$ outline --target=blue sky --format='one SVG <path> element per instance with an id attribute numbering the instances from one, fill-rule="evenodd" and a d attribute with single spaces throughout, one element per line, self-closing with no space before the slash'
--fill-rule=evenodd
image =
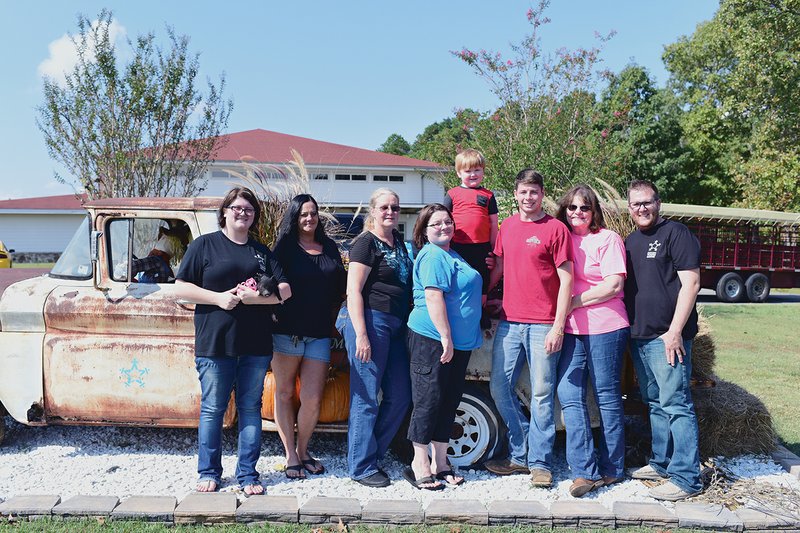
<path id="1" fill-rule="evenodd" d="M 427 125 L 451 115 L 455 108 L 491 109 L 496 103 L 487 85 L 449 52 L 464 47 L 508 52 L 510 42 L 519 41 L 529 29 L 525 13 L 532 3 L 514 0 L 463 0 L 459 2 L 408 0 L 401 2 L 358 1 L 230 2 L 149 0 L 60 2 L 0 0 L 0 70 L 4 82 L 0 83 L 0 199 L 71 193 L 72 189 L 53 180 L 53 170 L 62 170 L 50 159 L 35 121 L 42 98 L 40 69 L 57 69 L 63 63 L 64 35 L 75 32 L 78 11 L 94 19 L 103 7 L 111 8 L 122 33 L 131 38 L 152 30 L 165 43 L 165 24 L 191 37 L 190 50 L 200 53 L 201 79 L 226 73 L 226 94 L 235 101 L 227 132 L 260 128 L 375 150 L 392 133 L 401 133 L 410 143 Z M 693 32 L 697 24 L 711 18 L 719 5 L 717 0 L 553 0 L 546 14 L 552 21 L 542 32 L 544 50 L 593 46 L 595 33 L 618 32 L 603 51 L 604 67 L 616 72 L 633 61 L 648 68 L 661 85 L 668 78 L 661 59 L 663 46 Z"/>

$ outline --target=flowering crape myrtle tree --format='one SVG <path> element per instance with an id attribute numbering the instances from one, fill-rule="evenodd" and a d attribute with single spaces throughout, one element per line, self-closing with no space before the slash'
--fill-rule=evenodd
<path id="1" fill-rule="evenodd" d="M 79 14 L 78 34 L 71 37 L 77 53 L 77 63 L 71 71 L 66 73 L 64 82 L 49 78 L 44 78 L 44 102 L 38 109 L 37 125 L 43 134 L 51 157 L 63 165 L 90 197 L 164 196 L 168 195 L 195 196 L 206 186 L 205 169 L 220 146 L 219 134 L 226 126 L 233 102 L 222 98 L 225 82 L 221 75 L 218 85 L 208 82 L 206 95 L 194 86 L 199 68 L 198 55 L 188 52 L 188 36 L 178 36 L 168 27 L 169 46 L 166 50 L 156 45 L 154 33 L 139 36 L 134 42 L 128 41 L 133 58 L 123 65 L 111 35 L 113 19 L 111 11 L 103 10 L 94 22 Z M 55 178 L 63 183 L 67 180 L 56 173 Z"/>
<path id="2" fill-rule="evenodd" d="M 599 42 L 597 47 L 572 50 L 560 49 L 554 55 L 542 52 L 539 34 L 544 26 L 551 21 L 542 15 L 550 2 L 541 0 L 536 9 L 529 9 L 526 15 L 532 29 L 519 43 L 511 44 L 511 53 L 508 58 L 499 52 L 465 49 L 451 52 L 486 81 L 499 101 L 497 110 L 483 114 L 472 123 L 473 146 L 482 151 L 490 163 L 486 184 L 490 188 L 509 191 L 513 188 L 513 177 L 523 167 L 534 166 L 548 177 L 550 190 L 555 193 L 577 181 L 590 181 L 603 175 L 597 172 L 607 166 L 610 132 L 614 130 L 614 115 L 599 116 L 595 110 L 595 90 L 599 82 L 606 78 L 606 73 L 599 71 L 601 47 L 615 34 L 595 35 Z"/>

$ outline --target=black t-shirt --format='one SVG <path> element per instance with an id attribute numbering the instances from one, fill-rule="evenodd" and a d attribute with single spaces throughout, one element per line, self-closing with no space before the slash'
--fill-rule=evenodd
<path id="1" fill-rule="evenodd" d="M 700 265 L 700 243 L 687 227 L 678 222 L 663 220 L 654 227 L 646 231 L 635 230 L 625 241 L 627 261 L 627 276 L 624 291 L 624 298 L 631 326 L 631 337 L 639 339 L 653 339 L 663 334 L 668 330 L 674 314 L 681 285 L 678 275 L 678 271 L 698 269 Z M 682 331 L 682 337 L 687 340 L 694 338 L 697 333 L 697 312 L 695 306 Z"/>
<path id="2" fill-rule="evenodd" d="M 362 292 L 365 308 L 369 308 L 394 315 L 405 321 L 410 311 L 412 285 L 411 281 L 412 263 L 405 246 L 398 232 L 393 232 L 395 246 L 391 247 L 376 237 L 370 232 L 366 232 L 356 238 L 349 255 L 350 261 L 363 264 L 371 268 L 370 272 L 364 285 Z"/>
<path id="3" fill-rule="evenodd" d="M 335 317 L 335 309 L 341 302 L 345 289 L 346 275 L 340 254 L 334 242 L 330 240 L 323 243 L 323 252 L 317 255 L 308 254 L 293 237 L 281 240 L 276 246 L 274 253 L 287 277 L 292 290 L 292 297 L 283 304 L 274 308 L 278 321 L 274 328 L 275 333 L 317 338 L 327 338 L 331 336 Z"/>
<path id="4" fill-rule="evenodd" d="M 200 236 L 190 244 L 183 258 L 177 278 L 206 289 L 218 292 L 229 290 L 238 284 L 260 273 L 274 276 L 279 283 L 287 281 L 278 262 L 267 247 L 251 238 L 245 245 L 234 243 L 220 231 Z M 214 357 L 219 356 L 272 355 L 272 322 L 270 305 L 247 305 L 240 303 L 229 312 L 215 305 L 197 304 L 195 312 L 195 351 L 197 356 Z"/>

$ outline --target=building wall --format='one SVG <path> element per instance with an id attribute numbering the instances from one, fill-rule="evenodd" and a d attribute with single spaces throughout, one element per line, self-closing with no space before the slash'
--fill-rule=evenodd
<path id="1" fill-rule="evenodd" d="M 366 205 L 372 192 L 379 187 L 387 187 L 398 193 L 402 205 L 423 205 L 428 203 L 441 201 L 444 195 L 444 190 L 441 184 L 431 177 L 423 177 L 421 173 L 412 169 L 352 167 L 333 168 L 319 167 L 308 167 L 311 193 L 321 205 L 349 205 L 355 207 L 361 204 Z M 212 196 L 222 196 L 235 184 L 248 184 L 237 178 L 235 174 L 244 172 L 244 167 L 233 164 L 217 164 L 212 166 L 209 175 L 208 187 L 202 194 Z M 287 190 L 288 184 L 286 180 L 276 176 L 268 179 L 270 187 L 276 191 Z M 364 176 L 364 180 L 337 180 L 336 175 L 355 176 Z M 375 176 L 382 177 L 402 176 L 403 181 L 378 181 Z M 314 175 L 327 175 L 327 179 L 313 179 Z"/>
<path id="2" fill-rule="evenodd" d="M 0 213 L 0 238 L 9 249 L 14 249 L 16 253 L 27 252 L 58 253 L 62 252 L 74 234 L 80 224 L 86 216 L 86 212 L 77 212 L 65 214 L 56 214 L 29 212 L 24 214 L 14 213 Z"/>

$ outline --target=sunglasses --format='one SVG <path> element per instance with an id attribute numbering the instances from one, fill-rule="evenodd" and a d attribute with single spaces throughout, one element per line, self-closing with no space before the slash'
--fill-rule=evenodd
<path id="1" fill-rule="evenodd" d="M 378 208 L 380 211 L 385 212 L 390 210 L 393 212 L 399 212 L 400 210 L 400 206 L 398 205 L 383 205 Z"/>
<path id="2" fill-rule="evenodd" d="M 566 209 L 569 211 L 574 211 L 579 210 L 584 213 L 588 212 L 591 210 L 591 206 L 585 205 L 580 205 L 580 206 L 573 204 L 569 204 Z"/>

